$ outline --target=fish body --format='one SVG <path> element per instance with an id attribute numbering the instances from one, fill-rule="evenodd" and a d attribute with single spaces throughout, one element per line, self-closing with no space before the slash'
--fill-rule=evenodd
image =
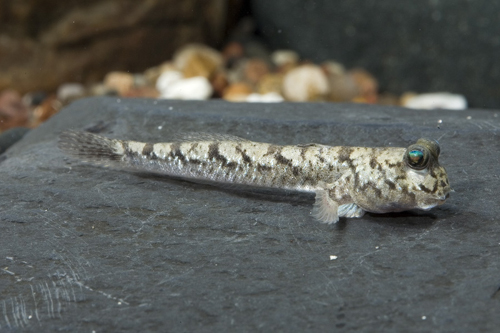
<path id="1" fill-rule="evenodd" d="M 318 144 L 292 145 L 279 145 L 251 141 L 229 135 L 205 134 L 190 134 L 177 141 L 166 143 L 149 143 L 112 139 L 86 132 L 67 131 L 60 135 L 59 148 L 69 155 L 93 164 L 112 168 L 144 171 L 194 180 L 316 193 L 313 215 L 319 220 L 326 223 L 336 223 L 340 217 L 360 217 L 366 212 L 382 213 L 402 211 L 416 208 L 427 210 L 444 203 L 451 191 L 446 171 L 438 162 L 440 148 L 436 141 L 421 139 L 407 148 L 384 147 L 380 148 L 337 146 L 329 146 Z"/>

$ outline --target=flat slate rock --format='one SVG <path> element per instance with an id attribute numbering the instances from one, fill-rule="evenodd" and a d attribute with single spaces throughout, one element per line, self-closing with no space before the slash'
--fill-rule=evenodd
<path id="1" fill-rule="evenodd" d="M 219 101 L 201 102 L 161 101 L 141 99 L 92 98 L 78 101 L 23 138 L 0 157 L 0 331 L 97 331 L 322 331 L 496 331 L 500 325 L 500 168 L 499 157 L 500 112 L 479 110 L 455 111 L 419 111 L 398 108 L 349 104 L 233 104 Z M 56 148 L 58 134 L 67 128 L 88 130 L 111 137 L 147 141 L 168 141 L 179 132 L 196 131 L 224 133 L 280 144 L 316 142 L 330 145 L 407 146 L 422 136 L 441 141 L 441 164 L 447 168 L 454 192 L 446 204 L 427 212 L 419 211 L 384 215 L 368 214 L 359 219 L 342 219 L 337 225 L 322 225 L 309 216 L 313 197 L 288 193 L 272 194 L 220 188 L 145 174 L 116 171 L 83 164 L 65 156 Z"/>

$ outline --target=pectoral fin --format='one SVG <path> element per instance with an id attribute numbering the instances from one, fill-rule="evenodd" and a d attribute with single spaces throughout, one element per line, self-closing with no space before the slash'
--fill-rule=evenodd
<path id="1" fill-rule="evenodd" d="M 315 203 L 313 208 L 312 215 L 320 221 L 329 224 L 338 222 L 339 217 L 360 217 L 364 215 L 365 211 L 353 202 L 348 192 L 346 177 L 342 177 L 332 184 L 328 184 L 321 182 L 318 184 L 320 189 L 316 190 L 316 194 Z"/>
<path id="2" fill-rule="evenodd" d="M 329 194 L 329 190 L 317 190 L 315 200 L 314 206 L 312 211 L 312 215 L 321 222 L 330 224 L 338 222 L 339 218 L 338 211 L 339 207 L 338 203 L 333 200 L 332 199 Z"/>

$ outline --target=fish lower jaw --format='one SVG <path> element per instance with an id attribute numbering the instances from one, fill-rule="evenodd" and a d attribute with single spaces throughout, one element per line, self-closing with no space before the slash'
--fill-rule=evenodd
<path id="1" fill-rule="evenodd" d="M 426 211 L 428 211 L 435 207 L 444 203 L 444 200 L 441 201 L 441 200 L 435 203 L 422 205 L 418 207 L 420 209 Z"/>

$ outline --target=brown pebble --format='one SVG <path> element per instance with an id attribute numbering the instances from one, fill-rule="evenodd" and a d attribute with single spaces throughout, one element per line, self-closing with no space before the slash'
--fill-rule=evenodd
<path id="1" fill-rule="evenodd" d="M 238 102 L 245 101 L 247 96 L 251 94 L 253 91 L 250 85 L 246 83 L 242 82 L 232 84 L 228 86 L 224 92 L 223 97 L 224 99 L 229 101 Z"/>
<path id="2" fill-rule="evenodd" d="M 104 80 L 104 84 L 106 88 L 115 90 L 120 96 L 124 96 L 134 85 L 134 77 L 132 74 L 124 72 L 110 72 L 105 76 Z"/>
<path id="3" fill-rule="evenodd" d="M 158 98 L 159 94 L 158 90 L 153 87 L 145 86 L 141 87 L 135 87 L 127 91 L 125 95 L 122 96 L 127 97 L 134 97 L 153 98 Z"/>
<path id="4" fill-rule="evenodd" d="M 345 74 L 330 74 L 329 77 L 330 91 L 328 97 L 330 101 L 337 102 L 346 102 L 351 101 L 360 95 L 359 90 L 353 79 L 349 75 Z"/>
<path id="5" fill-rule="evenodd" d="M 265 75 L 261 78 L 257 84 L 257 92 L 260 94 L 265 94 L 273 92 L 280 94 L 282 93 L 283 78 L 283 74 L 274 74 L 270 73 Z"/>
<path id="6" fill-rule="evenodd" d="M 360 68 L 355 69 L 351 69 L 348 73 L 358 88 L 360 93 L 355 99 L 361 102 L 366 103 L 373 104 L 377 103 L 378 97 L 378 83 L 374 76 L 365 70 Z"/>
<path id="7" fill-rule="evenodd" d="M 224 92 L 228 86 L 229 84 L 227 76 L 224 72 L 220 71 L 220 72 L 215 73 L 211 81 L 210 81 L 214 91 L 214 97 L 219 98 L 223 96 Z"/>
<path id="8" fill-rule="evenodd" d="M 216 50 L 204 45 L 198 44 L 190 44 L 179 50 L 174 56 L 173 61 L 177 69 L 182 72 L 183 76 L 187 78 L 202 76 L 209 79 L 223 66 L 223 59 L 221 54 Z"/>
<path id="9" fill-rule="evenodd" d="M 61 109 L 63 104 L 57 99 L 55 95 L 51 95 L 44 100 L 39 106 L 35 108 L 33 112 L 32 125 L 34 127 L 36 127 L 47 120 L 54 115 Z"/>

